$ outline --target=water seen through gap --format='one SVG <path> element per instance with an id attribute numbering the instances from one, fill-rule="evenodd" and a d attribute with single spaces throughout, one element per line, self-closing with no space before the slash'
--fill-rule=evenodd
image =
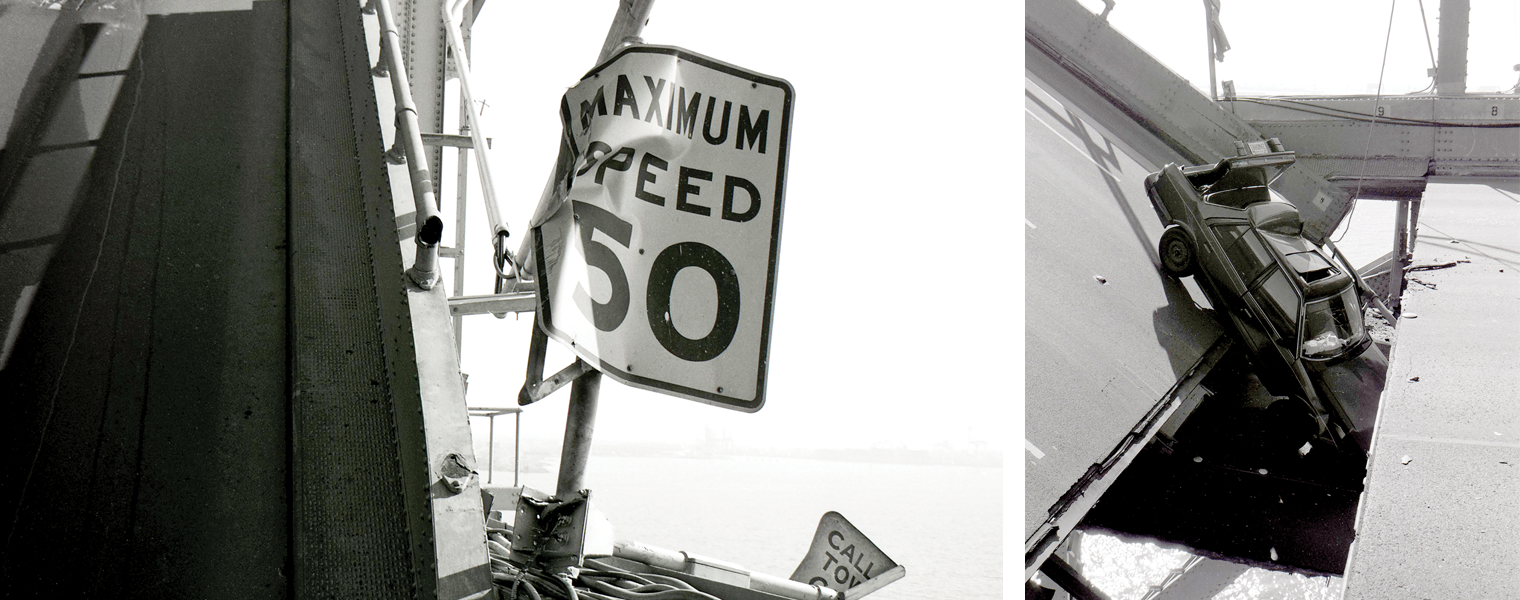
<path id="1" fill-rule="evenodd" d="M 694 458 L 670 457 L 593 456 L 585 476 L 595 506 L 611 520 L 618 538 L 706 556 L 784 578 L 789 577 L 807 551 L 821 516 L 831 510 L 841 513 L 907 571 L 907 576 L 868 597 L 879 600 L 951 599 L 984 600 L 1002 598 L 1002 468 L 992 467 L 899 464 L 763 457 Z M 556 475 L 552 473 L 523 473 L 523 485 L 553 493 Z M 496 481 L 511 484 L 511 470 L 497 474 Z"/>

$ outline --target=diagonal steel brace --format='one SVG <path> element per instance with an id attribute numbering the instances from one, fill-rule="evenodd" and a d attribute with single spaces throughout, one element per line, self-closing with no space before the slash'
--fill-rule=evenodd
<path id="1" fill-rule="evenodd" d="M 525 406 L 545 398 L 567 384 L 572 382 L 589 371 L 593 370 L 589 364 L 578 358 L 570 365 L 562 369 L 546 380 L 543 379 L 545 357 L 548 338 L 544 331 L 540 320 L 535 316 L 530 345 L 525 382 L 519 393 L 518 402 L 520 406 Z"/>

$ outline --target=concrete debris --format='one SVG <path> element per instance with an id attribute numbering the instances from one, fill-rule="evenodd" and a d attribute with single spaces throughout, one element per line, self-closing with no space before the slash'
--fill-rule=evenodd
<path id="1" fill-rule="evenodd" d="M 1401 464 L 1407 465 L 1408 464 L 1412 461 L 1411 457 L 1407 455 L 1404 455 L 1401 459 Z"/>
<path id="2" fill-rule="evenodd" d="M 1435 270 L 1449 268 L 1456 266 L 1457 264 L 1470 263 L 1470 260 L 1463 259 L 1450 262 L 1425 265 L 1419 265 L 1408 267 L 1405 272 L 1408 272 Z"/>
<path id="3" fill-rule="evenodd" d="M 1278 561 L 1278 554 L 1273 546 L 1270 550 L 1270 557 L 1272 561 Z"/>

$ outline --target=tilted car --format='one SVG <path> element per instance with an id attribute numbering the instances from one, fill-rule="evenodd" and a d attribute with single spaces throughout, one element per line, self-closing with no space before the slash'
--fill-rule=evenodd
<path id="1" fill-rule="evenodd" d="M 1331 245 L 1328 250 L 1302 237 L 1303 224 L 1298 210 L 1267 186 L 1294 162 L 1294 152 L 1285 151 L 1274 141 L 1271 152 L 1226 158 L 1213 165 L 1185 166 L 1170 164 L 1146 178 L 1145 188 L 1165 228 L 1158 247 L 1163 271 L 1177 278 L 1193 276 L 1217 312 L 1248 350 L 1258 376 L 1273 394 L 1297 398 L 1318 423 L 1319 434 L 1332 434 L 1337 441 L 1350 436 L 1363 451 L 1368 450 L 1387 361 L 1364 328 L 1361 285 L 1350 265 Z"/>

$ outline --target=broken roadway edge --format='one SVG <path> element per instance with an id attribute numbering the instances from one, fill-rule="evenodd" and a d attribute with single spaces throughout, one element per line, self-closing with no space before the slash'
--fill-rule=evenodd
<path id="1" fill-rule="evenodd" d="M 1419 279 L 1426 284 L 1407 286 L 1368 469 L 1368 480 L 1359 511 L 1356 536 L 1346 573 L 1345 600 L 1444 597 L 1471 591 L 1482 597 L 1520 597 L 1520 537 L 1514 534 L 1520 524 L 1520 266 L 1520 197 L 1506 189 L 1517 187 L 1513 180 L 1489 184 L 1432 179 L 1421 213 L 1414 260 L 1416 265 L 1455 263 L 1448 268 L 1420 270 Z"/>

